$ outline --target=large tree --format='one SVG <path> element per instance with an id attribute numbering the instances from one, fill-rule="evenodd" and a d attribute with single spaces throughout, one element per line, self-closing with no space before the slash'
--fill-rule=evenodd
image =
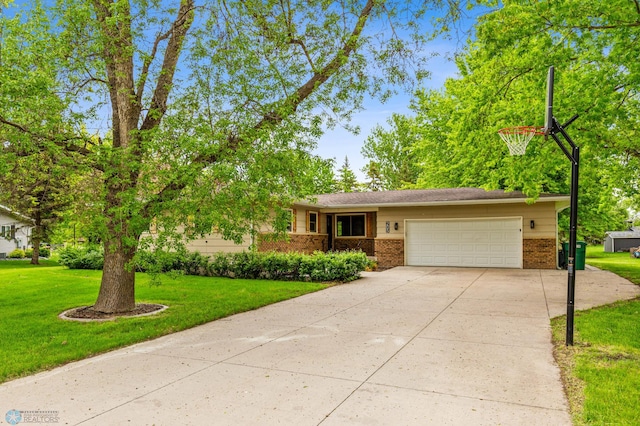
<path id="1" fill-rule="evenodd" d="M 386 129 L 380 125 L 376 126 L 366 140 L 361 152 L 369 161 L 364 171 L 368 173 L 374 170 L 379 176 L 379 189 L 388 190 L 395 190 L 410 187 L 415 184 L 420 171 L 418 159 L 414 153 L 414 145 L 418 140 L 413 119 L 399 114 L 394 114 L 386 121 L 390 127 Z"/>
<path id="2" fill-rule="evenodd" d="M 316 161 L 307 154 L 325 125 L 348 119 L 367 93 L 385 97 L 390 87 L 409 85 L 414 77 L 424 76 L 426 55 L 417 54 L 430 30 L 425 11 L 438 10 L 441 16 L 456 16 L 455 1 L 414 2 L 371 0 L 326 1 L 322 0 L 291 1 L 259 0 L 234 1 L 60 0 L 51 6 L 34 3 L 25 10 L 7 8 L 0 22 L 3 40 L 0 73 L 0 131 L 17 157 L 38 151 L 55 152 L 94 170 L 101 183 L 83 209 L 104 243 L 105 263 L 99 294 L 93 309 L 104 312 L 124 312 L 135 307 L 135 275 L 131 266 L 141 235 L 155 219 L 158 228 L 170 232 L 183 223 L 189 235 L 211 231 L 214 226 L 228 238 L 238 238 L 269 217 L 271 210 L 286 207 L 290 201 L 314 191 L 313 177 L 304 172 Z M 83 136 L 82 126 L 96 129 L 99 140 Z"/>
<path id="3" fill-rule="evenodd" d="M 8 206 L 13 210 L 32 220 L 33 226 L 30 243 L 33 247 L 31 264 L 39 264 L 40 246 L 41 242 L 48 241 L 55 229 L 62 221 L 64 213 L 70 209 L 72 205 L 75 184 L 79 181 L 75 173 L 69 172 L 73 165 L 62 163 L 55 158 L 50 158 L 41 154 L 35 154 L 27 156 L 21 156 L 5 164 L 11 167 L 4 173 L 0 174 L 0 203 Z"/>
<path id="4" fill-rule="evenodd" d="M 569 192 L 570 163 L 552 139 L 533 138 L 524 157 L 510 157 L 506 146 L 497 136 L 497 130 L 503 127 L 526 125 L 543 126 L 544 119 L 547 69 L 551 64 L 556 67 L 554 112 L 559 122 L 565 122 L 575 114 L 580 116 L 567 130 L 581 148 L 580 207 L 580 234 L 585 237 L 601 238 L 606 230 L 623 225 L 623 213 L 618 205 L 619 195 L 638 197 L 638 135 L 640 76 L 637 59 L 640 53 L 636 40 L 640 37 L 640 9 L 637 1 L 623 0 L 610 2 L 588 1 L 505 1 L 495 10 L 481 17 L 475 27 L 475 36 L 457 58 L 459 77 L 447 79 L 443 90 L 425 90 L 417 93 L 413 103 L 415 130 L 420 136 L 413 148 L 423 168 L 417 183 L 420 187 L 477 186 L 493 189 L 522 190 L 534 200 L 541 192 Z"/>

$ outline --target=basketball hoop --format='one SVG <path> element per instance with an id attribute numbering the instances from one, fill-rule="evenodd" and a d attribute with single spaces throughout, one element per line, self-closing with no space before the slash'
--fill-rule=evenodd
<path id="1" fill-rule="evenodd" d="M 528 144 L 534 135 L 543 135 L 544 133 L 543 128 L 532 126 L 519 126 L 515 127 L 505 128 L 499 130 L 498 133 L 502 139 L 507 145 L 511 155 L 524 155 Z"/>

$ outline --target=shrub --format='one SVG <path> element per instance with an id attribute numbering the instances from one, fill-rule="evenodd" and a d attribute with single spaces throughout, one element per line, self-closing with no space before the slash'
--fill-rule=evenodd
<path id="1" fill-rule="evenodd" d="M 8 258 L 17 259 L 21 259 L 25 258 L 26 255 L 24 250 L 20 249 L 15 249 L 8 254 Z"/>
<path id="2" fill-rule="evenodd" d="M 87 246 L 85 247 L 66 247 L 58 251 L 59 259 L 60 263 L 72 269 L 85 269 L 100 270 L 103 268 L 104 260 L 104 255 L 101 247 L 93 246 Z"/>
<path id="3" fill-rule="evenodd" d="M 359 251 L 329 253 L 317 252 L 312 255 L 306 255 L 298 253 L 287 253 L 269 252 L 263 253 L 251 252 L 229 253 L 219 253 L 214 256 L 209 265 L 208 271 L 210 275 L 219 276 L 254 279 L 259 278 L 285 280 L 305 280 L 325 282 L 330 281 L 347 282 L 359 278 L 361 272 L 372 266 L 366 255 Z"/>
<path id="4" fill-rule="evenodd" d="M 50 249 L 42 247 L 41 247 L 39 251 L 39 257 L 44 258 L 49 258 L 50 256 Z M 25 255 L 27 258 L 31 258 L 33 254 L 34 249 L 32 248 L 27 248 L 29 249 L 25 250 Z"/>
<path id="5" fill-rule="evenodd" d="M 196 252 L 190 253 L 185 250 L 174 251 L 153 250 L 155 251 L 140 251 L 136 254 L 135 263 L 136 271 L 150 273 L 154 282 L 159 282 L 159 274 L 180 274 L 255 279 L 291 280 L 323 282 L 347 282 L 359 278 L 361 272 L 371 268 L 373 264 L 362 251 L 329 252 L 316 252 L 312 255 L 296 253 L 260 252 L 217 253 L 211 259 Z M 102 249 L 95 247 L 78 248 L 68 247 L 58 251 L 60 263 L 72 269 L 102 269 L 104 260 Z"/>
<path id="6" fill-rule="evenodd" d="M 208 266 L 208 275 L 213 276 L 226 277 L 230 277 L 230 269 L 231 265 L 230 256 L 228 253 L 218 252 L 212 257 Z"/>

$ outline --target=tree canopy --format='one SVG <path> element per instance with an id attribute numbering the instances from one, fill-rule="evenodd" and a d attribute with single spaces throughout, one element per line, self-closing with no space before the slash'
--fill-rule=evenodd
<path id="1" fill-rule="evenodd" d="M 478 19 L 474 37 L 456 59 L 459 77 L 447 79 L 443 90 L 421 90 L 416 93 L 412 106 L 416 116 L 407 118 L 418 137 L 411 149 L 422 169 L 416 183 L 420 187 L 453 187 L 476 186 L 492 189 L 521 190 L 534 199 L 542 192 L 569 193 L 570 163 L 552 139 L 533 138 L 524 157 L 510 157 L 505 145 L 495 133 L 501 128 L 524 125 L 544 126 L 547 68 L 553 64 L 556 70 L 554 114 L 562 124 L 578 113 L 578 118 L 567 130 L 581 150 L 580 203 L 580 236 L 602 238 L 604 231 L 623 227 L 624 215 L 619 203 L 620 197 L 638 197 L 638 101 L 640 78 L 637 60 L 640 50 L 636 42 L 640 34 L 640 9 L 637 2 L 629 0 L 606 2 L 590 1 L 527 1 L 483 2 L 495 8 Z M 397 140 L 402 141 L 406 132 L 396 131 Z"/>
<path id="2" fill-rule="evenodd" d="M 426 14 L 435 10 L 441 24 L 458 13 L 458 2 L 442 1 L 420 2 L 357 0 L 330 2 L 319 0 L 282 2 L 267 0 L 228 1 L 62 0 L 29 4 L 9 4 L 0 18 L 2 41 L 0 76 L 0 134 L 7 143 L 1 153 L 7 162 L 39 153 L 54 153 L 89 170 L 100 184 L 89 186 L 90 200 L 83 210 L 105 247 L 105 263 L 100 292 L 94 308 L 107 313 L 131 310 L 135 303 L 135 276 L 131 267 L 140 237 L 155 220 L 159 229 L 171 233 L 184 224 L 187 236 L 208 233 L 215 226 L 227 238 L 237 239 L 293 200 L 318 191 L 317 177 L 304 172 L 323 166 L 309 152 L 325 127 L 339 121 L 347 121 L 367 94 L 385 98 L 396 88 L 406 88 L 426 74 L 426 55 L 419 54 L 434 27 Z M 83 129 L 96 129 L 93 137 L 87 136 Z"/>

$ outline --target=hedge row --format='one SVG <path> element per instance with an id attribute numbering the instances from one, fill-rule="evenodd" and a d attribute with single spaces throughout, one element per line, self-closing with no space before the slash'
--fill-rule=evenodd
<path id="1" fill-rule="evenodd" d="M 213 276 L 220 276 L 255 279 L 259 278 L 281 280 L 308 280 L 318 282 L 336 281 L 341 282 L 347 282 L 359 278 L 361 272 L 373 266 L 371 262 L 362 251 L 346 251 L 344 252 L 316 252 L 312 255 L 308 255 L 297 253 L 258 252 L 218 253 L 209 261 L 209 268 Z"/>
<path id="2" fill-rule="evenodd" d="M 312 255 L 295 253 L 258 252 L 219 253 L 210 258 L 197 253 L 153 251 L 141 251 L 136 256 L 135 267 L 137 271 L 155 274 L 174 272 L 190 275 L 213 276 L 237 278 L 287 280 L 325 282 L 330 281 L 347 282 L 359 278 L 361 272 L 374 265 L 362 251 L 329 252 L 331 253 L 316 252 Z M 80 248 L 70 247 L 59 251 L 59 262 L 71 269 L 103 269 L 103 251 L 98 247 Z"/>

